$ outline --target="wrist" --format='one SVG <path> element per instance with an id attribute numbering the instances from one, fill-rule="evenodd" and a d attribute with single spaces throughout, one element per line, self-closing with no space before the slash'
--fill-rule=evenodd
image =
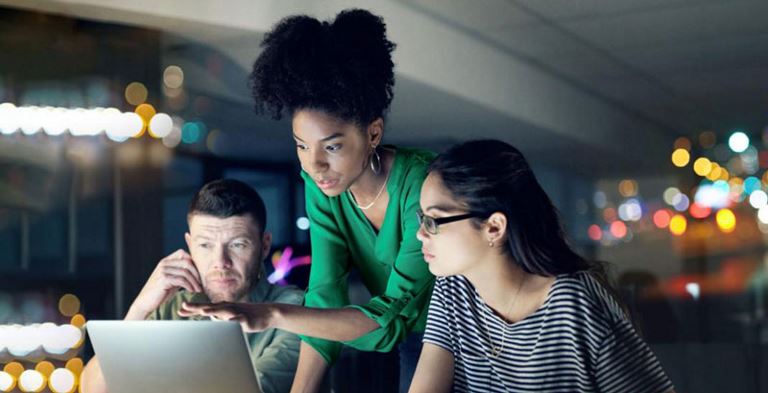
<path id="1" fill-rule="evenodd" d="M 269 314 L 269 327 L 284 330 L 289 330 L 286 329 L 287 321 L 285 309 L 279 304 L 273 303 L 268 306 Z"/>

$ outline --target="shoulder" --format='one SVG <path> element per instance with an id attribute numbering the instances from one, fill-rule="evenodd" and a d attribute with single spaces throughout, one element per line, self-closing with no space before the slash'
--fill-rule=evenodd
<path id="1" fill-rule="evenodd" d="M 472 298 L 475 292 L 474 288 L 468 279 L 460 275 L 453 275 L 451 276 L 436 277 L 435 283 L 433 291 L 439 296 L 445 299 L 457 299 L 468 300 Z"/>
<path id="2" fill-rule="evenodd" d="M 612 323 L 626 318 L 624 311 L 619 303 L 608 289 L 590 272 L 583 271 L 564 275 L 558 276 L 553 286 L 550 297 L 552 303 L 572 307 L 581 315 L 603 322 Z"/>
<path id="3" fill-rule="evenodd" d="M 396 147 L 397 155 L 399 156 L 398 165 L 405 174 L 420 174 L 425 178 L 428 166 L 437 155 L 433 152 L 428 150 L 402 147 Z"/>
<path id="4" fill-rule="evenodd" d="M 421 186 L 427 175 L 429 165 L 436 155 L 435 153 L 427 150 L 408 148 L 397 147 L 397 158 L 396 162 L 397 166 L 393 169 L 398 172 L 396 176 L 398 178 L 397 183 L 408 196 L 412 194 L 416 195 L 420 193 Z"/>
<path id="5" fill-rule="evenodd" d="M 393 147 L 397 150 L 398 154 L 400 154 L 410 162 L 415 165 L 420 164 L 424 166 L 428 166 L 431 162 L 437 155 L 436 153 L 430 150 L 397 146 L 399 147 Z"/>
<path id="6" fill-rule="evenodd" d="M 300 305 L 303 304 L 304 296 L 304 292 L 297 287 L 292 285 L 281 286 L 273 284 L 269 284 L 269 289 L 267 297 L 264 301 L 280 303 Z"/>

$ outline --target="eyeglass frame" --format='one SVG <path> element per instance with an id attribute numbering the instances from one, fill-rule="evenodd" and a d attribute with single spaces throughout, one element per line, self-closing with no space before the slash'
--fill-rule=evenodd
<path id="1" fill-rule="evenodd" d="M 431 235 L 435 235 L 439 234 L 439 226 L 441 225 L 468 219 L 471 218 L 477 218 L 481 216 L 479 214 L 470 212 L 470 213 L 461 214 L 447 217 L 443 217 L 437 218 L 426 215 L 423 211 L 419 209 L 416 213 L 419 224 L 420 227 L 424 227 L 425 231 Z M 434 232 L 430 231 L 428 225 L 426 225 L 426 221 L 430 221 L 434 223 Z"/>

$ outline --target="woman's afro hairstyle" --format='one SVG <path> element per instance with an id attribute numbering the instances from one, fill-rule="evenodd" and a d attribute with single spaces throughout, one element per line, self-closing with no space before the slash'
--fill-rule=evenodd
<path id="1" fill-rule="evenodd" d="M 285 115 L 292 116 L 297 110 L 306 109 L 319 110 L 343 120 L 366 126 L 376 119 L 385 115 L 393 97 L 394 75 L 391 54 L 396 45 L 386 38 L 386 27 L 382 18 L 364 10 L 353 9 L 340 12 L 332 22 L 323 22 L 305 15 L 293 16 L 283 19 L 267 34 L 261 45 L 263 50 L 255 62 L 250 77 L 256 112 L 271 114 L 273 118 L 278 119 Z"/>

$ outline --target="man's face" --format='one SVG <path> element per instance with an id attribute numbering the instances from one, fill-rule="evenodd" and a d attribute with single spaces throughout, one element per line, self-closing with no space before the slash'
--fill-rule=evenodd
<path id="1" fill-rule="evenodd" d="M 250 290 L 262 268 L 261 264 L 270 247 L 271 233 L 265 232 L 262 236 L 256 222 L 250 214 L 221 218 L 194 213 L 189 219 L 189 232 L 184 235 L 192 258 L 203 280 L 202 285 L 206 294 L 212 302 L 228 302 L 245 301 Z"/>

